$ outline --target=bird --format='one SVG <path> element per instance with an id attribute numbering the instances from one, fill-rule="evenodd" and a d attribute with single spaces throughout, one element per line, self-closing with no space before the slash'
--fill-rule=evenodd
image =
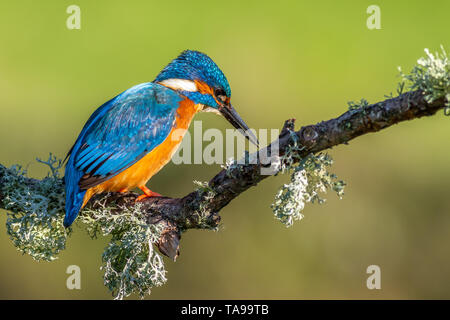
<path id="1" fill-rule="evenodd" d="M 66 157 L 64 181 L 66 195 L 64 224 L 66 228 L 72 225 L 81 210 L 94 195 L 106 192 L 126 192 L 136 188 L 141 189 L 144 193 L 135 200 L 140 201 L 148 197 L 162 196 L 146 187 L 148 181 L 168 163 L 180 144 L 195 114 L 202 112 L 213 112 L 221 115 L 238 130 L 245 133 L 245 137 L 257 146 L 257 138 L 230 103 L 231 91 L 227 78 L 215 62 L 205 53 L 192 50 L 185 50 L 162 70 L 153 81 L 136 85 L 119 94 L 96 109 L 88 119 Z"/>

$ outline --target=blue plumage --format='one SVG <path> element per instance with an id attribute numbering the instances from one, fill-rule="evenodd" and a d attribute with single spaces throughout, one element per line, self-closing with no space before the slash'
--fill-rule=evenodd
<path id="1" fill-rule="evenodd" d="M 186 50 L 162 70 L 155 80 L 155 82 L 160 82 L 167 79 L 174 79 L 172 78 L 193 80 L 194 79 L 203 81 L 213 88 L 217 87 L 223 89 L 228 97 L 231 97 L 231 90 L 227 79 L 221 70 L 211 58 L 204 54 L 198 51 Z"/>
<path id="2" fill-rule="evenodd" d="M 155 83 L 144 83 L 131 88 L 120 94 L 97 109 L 85 125 L 73 147 L 66 167 L 65 178 L 67 199 L 66 200 L 66 213 L 64 225 L 69 227 L 75 219 L 82 205 L 84 195 L 87 189 L 106 180 L 128 168 L 139 160 L 154 148 L 164 141 L 172 129 L 175 118 L 175 114 L 180 102 L 184 99 L 179 94 L 172 90 Z"/>
<path id="3" fill-rule="evenodd" d="M 186 130 L 195 113 L 205 107 L 216 109 L 221 114 L 236 128 L 247 131 L 248 127 L 230 103 L 231 89 L 225 76 L 216 64 L 206 55 L 200 52 L 187 50 L 166 66 L 152 83 L 145 83 L 132 87 L 104 104 L 95 111 L 88 120 L 68 155 L 68 160 L 65 173 L 66 199 L 64 226 L 70 226 L 77 216 L 84 203 L 94 194 L 106 191 L 123 191 L 138 186 L 145 194 L 136 199 L 157 195 L 144 185 L 156 171 L 160 170 L 177 146 L 173 141 L 168 141 L 166 146 L 162 143 L 167 139 L 178 118 Z M 163 160 L 159 158 L 147 160 L 142 158 L 161 145 Z M 141 160 L 146 162 L 129 174 L 126 170 Z M 246 137 L 257 144 L 257 138 L 250 132 Z M 190 103 L 179 104 L 185 100 Z M 124 171 L 124 176 L 118 175 Z M 133 184 L 137 182 L 142 185 Z"/>

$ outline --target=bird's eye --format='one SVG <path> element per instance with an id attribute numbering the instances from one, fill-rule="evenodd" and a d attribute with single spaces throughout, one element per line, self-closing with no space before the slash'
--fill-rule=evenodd
<path id="1" fill-rule="evenodd" d="M 225 102 L 227 98 L 226 93 L 222 88 L 216 88 L 214 91 L 215 96 L 222 102 Z"/>

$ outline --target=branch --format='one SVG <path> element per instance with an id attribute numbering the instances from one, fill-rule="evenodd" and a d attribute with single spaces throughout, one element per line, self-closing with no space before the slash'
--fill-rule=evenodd
<path id="1" fill-rule="evenodd" d="M 324 202 L 319 194 L 329 189 L 335 191 L 339 197 L 343 194 L 344 182 L 336 180 L 336 176 L 326 169 L 332 164 L 332 159 L 321 151 L 346 143 L 359 136 L 384 129 L 399 122 L 432 115 L 442 109 L 446 115 L 450 115 L 450 63 L 443 47 L 434 55 L 425 49 L 426 57 L 420 58 L 409 74 L 400 73 L 402 80 L 397 87 L 398 97 L 370 105 L 363 99 L 359 104 L 349 103 L 349 110 L 337 118 L 306 126 L 295 132 L 295 119 L 287 120 L 278 139 L 268 146 L 250 155 L 246 153 L 243 159 L 229 164 L 207 183 L 198 183 L 198 189 L 181 198 L 149 198 L 137 203 L 137 194 L 132 192 L 125 194 L 114 193 L 99 195 L 93 198 L 81 213 L 77 221 L 85 226 L 89 235 L 94 238 L 99 234 L 112 237 L 102 255 L 102 265 L 104 284 L 118 300 L 135 293 L 143 297 L 154 287 L 162 285 L 167 281 L 163 258 L 153 249 L 155 244 L 164 255 L 175 260 L 179 253 L 181 233 L 189 229 L 216 229 L 220 222 L 219 212 L 236 197 L 269 176 L 281 172 L 291 171 L 291 180 L 278 191 L 272 205 L 275 217 L 287 226 L 302 218 L 302 211 L 306 202 Z M 51 167 L 51 173 L 41 181 L 27 177 L 26 171 L 19 164 L 8 168 L 0 165 L 0 209 L 7 209 L 6 229 L 9 236 L 19 251 L 29 254 L 36 260 L 53 261 L 66 245 L 66 240 L 72 229 L 63 227 L 64 206 L 65 200 L 64 183 L 59 174 L 63 162 L 50 154 L 48 161 L 37 160 Z M 403 93 L 405 83 L 410 91 Z"/>
<path id="2" fill-rule="evenodd" d="M 219 211 L 239 195 L 269 176 L 261 174 L 261 169 L 267 166 L 258 160 L 256 164 L 245 164 L 233 166 L 222 170 L 209 181 L 208 185 L 190 193 L 182 198 L 157 197 L 144 199 L 140 204 L 140 211 L 145 215 L 147 223 L 162 225 L 163 229 L 158 245 L 159 250 L 164 254 L 175 260 L 179 253 L 179 243 L 182 232 L 192 228 L 203 229 L 213 229 L 218 227 L 220 220 Z M 376 132 L 400 122 L 433 115 L 438 111 L 446 107 L 446 102 L 444 96 L 431 102 L 427 102 L 422 91 L 417 90 L 405 93 L 390 99 L 370 105 L 364 105 L 359 108 L 349 110 L 337 118 L 311 125 L 303 126 L 299 131 L 294 131 L 294 119 L 287 120 L 277 141 L 279 148 L 279 155 L 283 155 L 286 151 L 297 143 L 303 147 L 296 155 L 302 158 L 312 153 L 317 153 L 341 144 L 346 144 L 352 139 L 371 132 Z M 106 204 L 120 208 L 131 208 L 136 206 L 135 201 L 137 194 L 131 192 L 126 194 L 110 194 L 106 199 Z M 41 181 L 24 177 L 21 182 L 32 190 L 38 187 Z M 5 185 L 8 169 L 0 164 L 0 186 Z M 0 187 L 0 208 L 14 210 L 14 208 L 6 208 L 4 196 Z M 263 159 L 262 155 L 270 153 L 271 145 L 259 151 L 259 159 Z M 99 205 L 97 200 L 104 196 L 97 196 L 88 208 L 94 210 Z M 65 190 L 60 190 L 62 195 Z"/>
<path id="3" fill-rule="evenodd" d="M 403 121 L 434 115 L 439 110 L 445 108 L 445 99 L 441 98 L 431 103 L 426 102 L 421 92 L 415 91 L 403 94 L 395 98 L 390 99 L 355 110 L 349 110 L 337 118 L 326 121 L 313 125 L 304 126 L 299 130 L 294 132 L 294 119 L 287 120 L 277 142 L 279 146 L 279 154 L 283 155 L 289 147 L 293 146 L 296 140 L 303 148 L 297 155 L 302 158 L 311 153 L 317 153 L 340 144 L 346 144 L 352 139 L 371 132 L 376 132 Z M 244 165 L 221 171 L 208 182 L 213 195 L 209 196 L 202 190 L 195 191 L 182 198 L 177 199 L 163 198 L 149 198 L 144 203 L 149 220 L 158 215 L 167 221 L 170 227 L 160 240 L 160 250 L 165 254 L 173 258 L 177 255 L 181 231 L 191 228 L 216 228 L 221 219 L 217 213 L 236 197 L 269 176 L 261 174 L 262 163 Z M 202 205 L 202 212 L 207 212 L 206 217 L 195 214 Z M 270 153 L 270 145 L 262 150 L 262 154 Z"/>

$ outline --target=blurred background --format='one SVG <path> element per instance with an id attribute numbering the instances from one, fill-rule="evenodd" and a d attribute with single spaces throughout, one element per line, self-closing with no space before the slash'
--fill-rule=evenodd
<path id="1" fill-rule="evenodd" d="M 7 166 L 18 163 L 28 167 L 30 177 L 43 177 L 47 169 L 35 162 L 35 157 L 47 158 L 49 151 L 63 158 L 91 113 L 105 101 L 135 84 L 151 81 L 164 66 L 184 49 L 200 50 L 211 56 L 227 75 L 233 94 L 232 102 L 250 126 L 256 128 L 281 128 L 285 119 L 295 117 L 299 126 L 330 119 L 346 111 L 348 101 L 364 98 L 371 102 L 383 100 L 386 93 L 395 92 L 398 79 L 397 65 L 408 72 L 427 47 L 434 53 L 442 43 L 448 51 L 450 25 L 448 1 L 245 1 L 38 1 L 1 1 L 0 6 L 0 162 Z M 330 193 L 325 205 L 309 205 L 304 209 L 305 218 L 288 229 L 274 219 L 270 206 L 279 187 L 288 181 L 288 176 L 269 178 L 236 199 L 221 211 L 223 224 L 220 232 L 192 231 L 183 234 L 180 257 L 176 263 L 166 259 L 168 281 L 165 286 L 153 289 L 150 299 L 330 299 L 450 298 L 450 180 L 449 157 L 450 119 L 441 112 L 435 116 L 398 125 L 381 132 L 364 136 L 330 151 L 335 160 L 333 171 L 348 183 L 343 201 Z M 80 227 L 76 227 L 66 249 L 55 262 L 36 262 L 18 252 L 6 235 L 5 212 L 0 213 L 0 299 L 111 299 L 102 279 L 101 255 L 108 239 L 91 240 Z M 207 181 L 220 169 L 218 165 L 180 165 L 168 164 L 148 185 L 156 191 L 167 196 L 182 196 L 194 189 L 193 180 Z M 65 269 L 73 263 L 81 267 L 81 290 L 67 290 Z M 81 7 L 81 30 L 68 30 L 66 9 L 71 3 Z M 381 8 L 381 30 L 368 30 L 366 8 L 373 3 Z M 381 290 L 368 290 L 366 269 L 370 264 L 381 267 Z M 204 120 L 203 128 L 230 128 L 226 121 L 211 114 L 201 114 L 195 119 Z"/>

